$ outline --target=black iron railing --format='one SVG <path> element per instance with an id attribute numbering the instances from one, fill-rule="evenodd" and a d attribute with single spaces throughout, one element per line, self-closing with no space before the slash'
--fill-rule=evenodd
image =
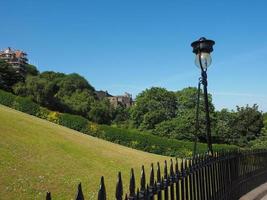
<path id="1" fill-rule="evenodd" d="M 116 186 L 116 193 L 108 196 L 113 198 L 111 199 L 122 200 L 151 200 L 155 199 L 162 200 L 175 200 L 234 200 L 238 199 L 244 194 L 261 184 L 267 181 L 267 150 L 255 150 L 253 151 L 223 152 L 214 154 L 213 156 L 207 155 L 196 156 L 195 158 L 188 159 L 184 159 L 179 162 L 176 158 L 176 162 L 170 161 L 170 165 L 168 168 L 166 160 L 164 164 L 163 177 L 160 168 L 160 164 L 157 162 L 156 173 L 155 173 L 153 163 L 151 166 L 149 181 L 146 181 L 144 166 L 142 168 L 140 184 L 140 188 L 136 188 L 135 178 L 133 168 L 131 171 L 129 193 L 123 194 L 123 187 L 121 173 L 118 174 L 118 178 Z M 98 194 L 98 200 L 106 200 L 106 191 L 104 181 L 104 177 L 101 177 L 100 188 Z M 78 190 L 75 200 L 84 200 L 81 183 L 78 186 Z M 51 194 L 47 193 L 46 199 L 51 200 Z"/>

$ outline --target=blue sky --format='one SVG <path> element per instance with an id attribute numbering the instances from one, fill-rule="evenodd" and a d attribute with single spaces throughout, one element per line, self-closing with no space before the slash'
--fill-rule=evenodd
<path id="1" fill-rule="evenodd" d="M 50 70 L 68 73 L 76 72 L 84 76 L 97 90 L 108 90 L 112 95 L 121 94 L 126 91 L 135 95 L 143 90 L 152 86 L 164 87 L 170 90 L 179 90 L 188 86 L 196 86 L 200 74 L 198 69 L 194 64 L 194 57 L 190 43 L 202 36 L 212 39 L 216 42 L 212 56 L 213 62 L 208 71 L 209 85 L 209 91 L 213 96 L 213 101 L 217 109 L 226 108 L 233 109 L 237 105 L 258 104 L 261 110 L 267 111 L 267 68 L 266 64 L 267 52 L 267 1 L 253 0 L 206 1 L 180 0 L 119 0 L 55 1 L 51 0 L 41 1 L 32 0 L 22 1 L 1 1 L 0 14 L 1 19 L 0 38 L 0 49 L 9 46 L 26 51 L 31 63 L 36 65 L 42 71 Z"/>

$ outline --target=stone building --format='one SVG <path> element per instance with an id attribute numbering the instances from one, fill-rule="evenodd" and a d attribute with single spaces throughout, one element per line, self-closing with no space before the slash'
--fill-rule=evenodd
<path id="1" fill-rule="evenodd" d="M 108 97 L 109 100 L 111 104 L 112 105 L 116 108 L 119 105 L 125 106 L 127 108 L 131 107 L 133 105 L 133 101 L 132 96 L 131 94 L 125 92 L 125 94 L 124 95 L 114 96 Z"/>
<path id="2" fill-rule="evenodd" d="M 126 93 L 124 95 L 114 96 L 110 95 L 107 91 L 96 91 L 96 96 L 97 94 L 98 99 L 102 99 L 107 98 L 110 102 L 111 105 L 116 108 L 119 104 L 120 105 L 124 106 L 128 108 L 132 106 L 134 102 L 133 103 L 132 95 L 128 93 L 124 92 Z"/>

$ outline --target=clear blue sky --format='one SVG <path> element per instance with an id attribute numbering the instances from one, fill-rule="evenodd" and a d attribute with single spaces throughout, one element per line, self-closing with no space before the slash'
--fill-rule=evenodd
<path id="1" fill-rule="evenodd" d="M 209 92 L 213 94 L 213 100 L 217 109 L 225 107 L 231 109 L 238 105 L 242 105 L 257 103 L 263 111 L 267 111 L 267 11 L 267 0 L 230 0 L 226 1 L 161 0 L 99 0 L 75 1 L 51 0 L 41 1 L 31 0 L 23 1 L 13 0 L 11 1 L 2 1 L 0 9 L 1 24 L 0 33 L 0 49 L 9 46 L 26 51 L 31 63 L 36 64 L 40 71 L 50 70 L 68 73 L 76 72 L 84 76 L 96 89 L 107 90 L 112 94 L 120 94 L 126 91 L 135 95 L 143 90 L 152 86 L 164 87 L 170 90 L 179 90 L 188 86 L 197 86 L 199 71 L 194 64 L 194 57 L 190 43 L 202 36 L 212 39 L 216 41 L 213 54 L 213 62 L 208 71 L 209 81 Z"/>

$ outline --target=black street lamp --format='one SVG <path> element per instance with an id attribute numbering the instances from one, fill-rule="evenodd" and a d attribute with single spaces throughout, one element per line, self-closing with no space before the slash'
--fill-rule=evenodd
<path id="1" fill-rule="evenodd" d="M 212 145 L 211 134 L 211 128 L 209 110 L 208 94 L 207 89 L 207 83 L 208 85 L 207 78 L 207 70 L 212 61 L 210 53 L 213 51 L 213 45 L 216 43 L 212 40 L 207 40 L 206 38 L 202 37 L 200 39 L 192 43 L 191 45 L 193 48 L 193 53 L 195 53 L 196 54 L 195 63 L 201 70 L 201 81 L 200 83 L 202 83 L 204 88 L 204 98 L 206 117 L 206 134 L 208 146 L 208 151 L 213 155 Z M 198 105 L 197 106 L 197 122 L 198 120 Z M 198 93 L 198 102 L 199 105 L 199 95 Z M 194 150 L 194 155 L 195 153 L 195 148 Z M 200 84 L 199 83 L 199 86 L 200 88 Z"/>

